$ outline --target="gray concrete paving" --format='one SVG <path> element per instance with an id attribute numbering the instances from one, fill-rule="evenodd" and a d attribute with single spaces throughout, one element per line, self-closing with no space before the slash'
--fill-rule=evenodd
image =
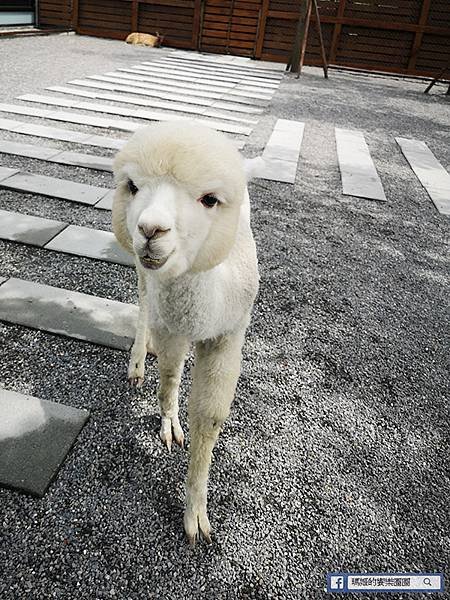
<path id="1" fill-rule="evenodd" d="M 369 149 L 365 141 L 363 133 L 359 131 L 347 130 L 336 128 L 335 130 L 338 159 L 341 173 L 343 194 L 370 199 L 382 201 L 387 201 L 382 184 L 370 155 Z"/>
<path id="2" fill-rule="evenodd" d="M 430 96 L 423 95 L 424 82 L 335 72 L 325 81 L 319 69 L 305 68 L 300 79 L 286 78 L 244 148 L 246 156 L 260 156 L 279 117 L 306 123 L 295 185 L 264 181 L 251 182 L 252 219 L 259 255 L 261 286 L 243 354 L 243 365 L 236 398 L 214 454 L 208 493 L 214 544 L 187 548 L 181 527 L 187 454 L 177 448 L 169 455 L 158 440 L 157 375 L 155 359 L 148 357 L 146 381 L 140 395 L 128 389 L 126 379 L 127 353 L 11 324 L 0 324 L 2 347 L 0 382 L 5 388 L 91 410 L 92 418 L 82 432 L 74 454 L 41 501 L 1 490 L 0 596 L 6 600 L 21 598 L 148 598 L 204 600 L 323 600 L 327 571 L 445 571 L 450 561 L 448 542 L 449 377 L 447 368 L 448 290 L 448 218 L 438 213 L 395 142 L 394 136 L 423 140 L 447 171 L 450 167 L 450 110 L 443 86 L 436 86 Z M 133 47 L 117 41 L 71 36 L 2 40 L 0 101 L 12 102 L 17 94 L 36 92 L 88 74 L 103 73 L 163 55 L 168 51 Z M 0 274 L 128 303 L 136 303 L 136 281 L 133 269 L 2 241 Z M 362 130 L 386 193 L 387 203 L 343 196 L 333 128 Z M 110 213 L 88 206 L 47 198 L 26 196 L 28 214 L 110 231 Z M 112 188 L 112 174 L 47 163 L 45 174 Z M 194 359 L 189 356 L 180 391 L 180 418 L 189 444 L 186 407 Z M 24 195 L 2 189 L 0 195 L 1 209 L 23 211 Z M 3 160 L 3 165 L 23 170 L 37 169 L 30 160 L 11 156 Z M 70 129 L 91 133 L 87 125 L 75 124 Z M 11 140 L 26 141 L 19 134 L 9 133 Z M 61 141 L 63 150 L 78 150 Z"/>
<path id="3" fill-rule="evenodd" d="M 137 316 L 136 306 L 76 292 L 14 278 L 10 278 L 0 286 L 0 320 L 62 335 L 122 350 L 129 350 L 134 339 L 135 323 Z"/>
<path id="4" fill-rule="evenodd" d="M 89 416 L 89 411 L 82 410 L 0 388 L 0 485 L 27 492 L 42 497 L 58 471 Z M 76 456 L 72 455 L 72 460 L 76 460 Z"/>
<path id="5" fill-rule="evenodd" d="M 427 191 L 439 212 L 445 215 L 450 215 L 450 175 L 444 168 L 429 149 L 424 142 L 397 137 L 396 140 L 400 146 L 405 156 L 419 180 Z"/>
<path id="6" fill-rule="evenodd" d="M 66 227 L 66 223 L 50 219 L 44 219 L 40 217 L 31 216 L 18 213 L 0 210 L 0 238 L 8 240 L 40 246 L 43 246 Z"/>
<path id="7" fill-rule="evenodd" d="M 82 184 L 68 180 L 22 172 L 16 173 L 12 172 L 9 176 L 0 180 L 0 187 L 14 190 L 58 198 L 83 204 L 93 205 L 103 198 L 109 191 L 108 189 L 96 186 Z"/>

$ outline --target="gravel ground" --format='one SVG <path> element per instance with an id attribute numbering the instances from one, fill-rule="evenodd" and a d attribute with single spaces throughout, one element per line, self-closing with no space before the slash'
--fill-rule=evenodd
<path id="1" fill-rule="evenodd" d="M 253 225 L 259 251 L 261 286 L 244 352 L 243 369 L 232 411 L 216 448 L 210 477 L 209 510 L 214 533 L 214 545 L 188 548 L 181 530 L 187 453 L 177 448 L 169 455 L 158 439 L 155 360 L 149 358 L 147 378 L 141 394 L 126 389 L 127 354 L 12 325 L 0 325 L 2 349 L 0 384 L 7 388 L 90 410 L 92 416 L 57 479 L 43 500 L 0 489 L 0 596 L 2 600 L 62 598 L 185 599 L 324 599 L 326 572 L 445 571 L 450 563 L 449 382 L 445 337 L 448 330 L 448 219 L 439 215 L 397 148 L 393 135 L 424 139 L 445 167 L 450 168 L 449 100 L 439 86 L 431 96 L 423 96 L 424 82 L 333 72 L 326 82 L 318 69 L 306 69 L 300 80 L 285 80 L 244 151 L 252 156 L 260 153 L 278 116 L 307 122 L 295 186 L 259 181 L 252 183 Z M 63 35 L 0 41 L 1 101 L 82 75 L 98 73 L 145 59 L 154 51 L 133 48 L 119 42 Z M 134 270 L 1 241 L 1 273 L 123 301 L 136 301 Z M 386 192 L 387 204 L 342 196 L 334 139 L 334 126 L 363 129 Z M 0 191 L 0 207 L 105 229 L 109 228 L 109 213 L 60 201 Z M 113 185 L 110 174 L 1 155 L 1 164 L 100 185 Z M 181 422 L 187 430 L 186 407 L 193 358 L 189 358 L 181 390 Z M 41 140 L 2 132 L 0 137 L 55 145 Z M 94 149 L 69 146 L 85 153 Z"/>

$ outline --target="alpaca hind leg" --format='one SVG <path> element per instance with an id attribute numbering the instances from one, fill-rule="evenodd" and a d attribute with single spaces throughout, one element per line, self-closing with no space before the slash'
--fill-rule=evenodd
<path id="1" fill-rule="evenodd" d="M 150 331 L 148 325 L 148 317 L 147 294 L 144 278 L 140 273 L 139 267 L 137 269 L 138 278 L 139 308 L 135 339 L 131 351 L 128 369 L 128 379 L 131 385 L 140 388 L 144 382 L 145 364 L 145 360 L 147 352 L 151 352 L 151 346 Z"/>

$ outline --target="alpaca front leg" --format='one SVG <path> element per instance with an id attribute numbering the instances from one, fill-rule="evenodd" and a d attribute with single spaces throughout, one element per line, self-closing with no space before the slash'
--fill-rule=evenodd
<path id="1" fill-rule="evenodd" d="M 186 508 L 184 518 L 184 526 L 189 542 L 194 545 L 199 528 L 207 542 L 211 542 L 210 533 L 210 525 L 207 513 L 207 487 L 209 467 L 213 449 L 222 425 L 229 413 L 240 371 L 241 352 L 244 336 L 244 330 L 234 334 L 223 336 L 215 340 L 197 344 L 196 349 L 196 364 L 194 369 L 192 393 L 189 402 L 190 458 L 186 487 Z"/>
<path id="2" fill-rule="evenodd" d="M 171 451 L 172 439 L 183 448 L 184 440 L 184 436 L 183 431 L 179 422 L 178 411 L 178 398 L 179 386 L 185 358 L 189 345 L 187 339 L 180 337 L 168 336 L 161 332 L 153 331 L 151 336 L 156 348 L 160 380 L 158 394 L 158 398 L 160 407 L 161 421 L 160 438 L 166 445 L 169 451 Z"/>
<path id="3" fill-rule="evenodd" d="M 135 340 L 132 346 L 128 369 L 128 379 L 131 385 L 140 388 L 144 382 L 145 364 L 145 360 L 147 352 L 151 352 L 152 343 L 150 337 L 150 331 L 148 327 L 148 316 L 147 293 L 144 277 L 140 272 L 139 266 L 137 266 L 138 282 L 139 311 L 136 326 L 136 331 Z"/>

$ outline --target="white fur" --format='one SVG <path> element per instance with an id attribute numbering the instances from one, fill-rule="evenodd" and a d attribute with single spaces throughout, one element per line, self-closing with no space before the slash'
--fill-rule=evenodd
<path id="1" fill-rule="evenodd" d="M 189 404 L 190 462 L 187 480 L 184 525 L 189 539 L 193 544 L 199 527 L 206 539 L 210 540 L 210 528 L 206 507 L 208 471 L 213 448 L 222 424 L 228 416 L 240 371 L 241 349 L 258 285 L 256 249 L 250 227 L 250 207 L 243 161 L 233 144 L 222 134 L 193 124 L 176 122 L 156 124 L 138 131 L 116 157 L 114 169 L 117 185 L 113 209 L 113 228 L 119 242 L 135 256 L 139 282 L 139 319 L 128 372 L 131 382 L 141 385 L 144 375 L 145 354 L 151 349 L 157 355 L 160 378 L 158 396 L 162 420 L 160 435 L 170 450 L 172 438 L 182 446 L 184 437 L 178 418 L 178 390 L 185 357 L 190 343 L 195 342 L 196 360 Z M 156 270 L 146 268 L 140 260 L 146 254 L 166 262 Z M 221 202 L 212 208 L 206 208 L 199 200 L 206 194 L 213 194 Z M 135 196 L 128 190 L 129 179 L 139 188 Z M 157 230 L 157 235 L 148 241 L 145 232 Z"/>

